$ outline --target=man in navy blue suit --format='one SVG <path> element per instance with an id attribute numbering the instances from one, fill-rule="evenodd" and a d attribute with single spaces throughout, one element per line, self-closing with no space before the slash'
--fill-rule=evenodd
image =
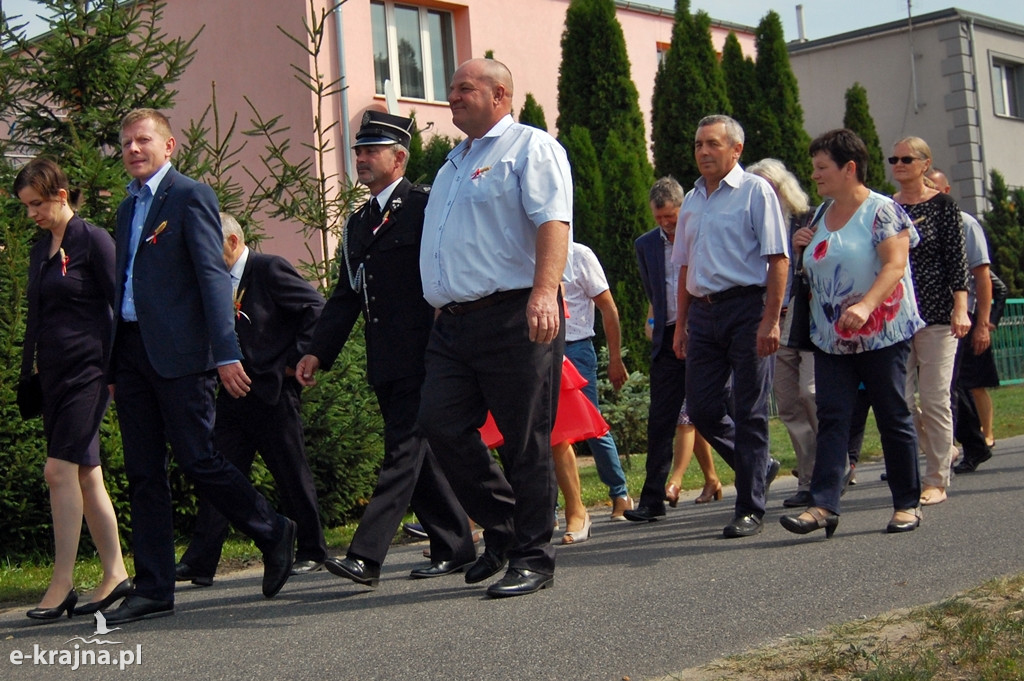
<path id="1" fill-rule="evenodd" d="M 240 362 L 242 355 L 235 335 L 230 277 L 224 266 L 218 203 L 212 189 L 177 172 L 169 162 L 176 144 L 165 116 L 154 109 L 140 109 L 130 112 L 122 122 L 122 160 L 132 180 L 128 196 L 117 210 L 115 325 L 111 377 L 114 386 L 131 502 L 133 547 L 136 572 L 134 592 L 105 618 L 110 625 L 173 614 L 175 571 L 171 499 L 167 475 L 167 444 L 182 471 L 231 523 L 253 539 L 264 554 L 263 595 L 273 597 L 287 581 L 292 566 L 296 523 L 276 513 L 241 473 L 214 449 L 215 392 L 218 378 L 232 398 L 245 398 L 251 382 Z"/>

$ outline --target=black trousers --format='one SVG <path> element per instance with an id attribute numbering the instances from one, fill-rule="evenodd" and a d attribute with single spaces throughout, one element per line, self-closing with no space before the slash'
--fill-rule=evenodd
<path id="1" fill-rule="evenodd" d="M 385 454 L 375 489 L 348 549 L 348 555 L 381 564 L 385 557 L 404 515 L 410 504 L 429 535 L 432 561 L 452 560 L 463 563 L 474 560 L 475 551 L 466 513 L 459 504 L 417 423 L 423 379 L 420 375 L 374 386 L 385 424 Z"/>
<path id="2" fill-rule="evenodd" d="M 685 398 L 686 361 L 676 358 L 672 347 L 675 325 L 666 326 L 662 346 L 650 365 L 650 401 L 647 428 L 648 443 L 645 481 L 638 505 L 658 509 L 664 509 L 665 484 L 671 468 L 673 453 L 673 440 L 681 408 Z"/>
<path id="3" fill-rule="evenodd" d="M 303 428 L 301 418 L 301 387 L 292 379 L 287 378 L 277 404 L 268 404 L 251 395 L 237 400 L 221 390 L 216 400 L 215 448 L 247 477 L 258 451 L 277 485 L 283 514 L 297 523 L 297 546 L 296 559 L 322 562 L 328 555 L 320 519 L 318 501 L 313 476 L 305 453 Z M 209 499 L 200 497 L 195 527 L 191 541 L 181 559 L 198 573 L 213 576 L 216 571 L 223 544 L 229 532 L 229 523 Z"/>
<path id="4" fill-rule="evenodd" d="M 174 600 L 174 538 L 170 488 L 167 473 L 168 459 L 167 444 L 183 472 L 193 483 L 200 497 L 208 499 L 234 526 L 255 541 L 264 552 L 278 542 L 284 530 L 284 521 L 238 469 L 216 451 L 213 440 L 215 405 L 216 372 L 212 371 L 171 379 L 160 377 L 150 364 L 140 333 L 130 325 L 123 325 L 119 331 L 116 352 L 116 403 L 124 450 L 125 469 L 129 484 L 132 518 L 132 545 L 135 563 L 135 591 L 142 597 L 166 601 Z"/>
<path id="5" fill-rule="evenodd" d="M 493 305 L 457 316 L 441 313 L 432 330 L 426 353 L 426 372 L 419 420 L 441 465 L 463 507 L 473 519 L 484 527 L 487 547 L 507 555 L 511 566 L 549 574 L 554 572 L 553 517 L 557 491 L 553 470 L 550 437 L 557 406 L 564 343 L 564 322 L 552 344 L 540 344 L 529 341 L 526 314 L 529 290 Z M 504 467 L 500 469 L 477 430 L 484 423 L 489 409 L 506 443 L 498 450 Z"/>

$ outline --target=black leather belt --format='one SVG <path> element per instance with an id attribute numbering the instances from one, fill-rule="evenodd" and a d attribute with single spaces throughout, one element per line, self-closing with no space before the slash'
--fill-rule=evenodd
<path id="1" fill-rule="evenodd" d="M 711 304 L 721 303 L 727 300 L 743 296 L 752 295 L 756 294 L 761 295 L 765 293 L 767 287 L 753 285 L 741 286 L 731 288 L 720 292 L 714 293 L 704 296 L 697 297 L 698 300 Z"/>
<path id="2" fill-rule="evenodd" d="M 467 302 L 456 302 L 450 303 L 441 307 L 441 311 L 451 315 L 458 316 L 489 307 L 511 298 L 528 294 L 531 289 L 517 289 L 497 292 L 476 300 Z"/>

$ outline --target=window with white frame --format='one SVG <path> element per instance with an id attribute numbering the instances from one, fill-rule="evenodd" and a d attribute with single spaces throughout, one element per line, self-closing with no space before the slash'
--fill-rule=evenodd
<path id="1" fill-rule="evenodd" d="M 993 57 L 992 62 L 992 82 L 994 102 L 994 110 L 997 115 L 1024 118 L 1024 64 Z"/>
<path id="2" fill-rule="evenodd" d="M 386 1 L 371 1 L 371 20 L 376 94 L 384 94 L 384 81 L 390 78 L 399 97 L 441 101 L 446 101 L 448 86 L 456 65 L 452 14 L 446 11 Z"/>

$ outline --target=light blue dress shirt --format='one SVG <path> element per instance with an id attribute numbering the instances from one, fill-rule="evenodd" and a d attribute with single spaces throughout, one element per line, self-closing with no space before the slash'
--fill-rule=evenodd
<path id="1" fill-rule="evenodd" d="M 151 177 L 144 184 L 134 179 L 127 187 L 128 193 L 134 197 L 134 207 L 132 217 L 129 247 L 129 260 L 127 265 L 124 294 L 122 300 L 121 311 L 121 318 L 126 321 L 137 322 L 137 317 L 134 298 L 133 285 L 134 260 L 140 243 L 143 230 L 155 194 L 159 186 L 171 167 L 171 163 L 166 163 Z"/>
<path id="2" fill-rule="evenodd" d="M 741 286 L 767 286 L 768 255 L 788 255 L 788 229 L 778 200 L 770 184 L 759 176 L 747 172 L 737 163 L 711 195 L 707 196 L 704 178 L 700 178 L 684 198 L 678 219 L 672 261 L 676 267 L 688 266 L 686 288 L 692 296 L 701 297 Z"/>
<path id="3" fill-rule="evenodd" d="M 537 227 L 551 220 L 570 223 L 570 244 L 573 190 L 570 167 L 564 149 L 553 137 L 541 130 L 513 122 L 507 115 L 480 139 L 465 140 L 452 151 L 434 181 L 426 209 L 420 256 L 421 274 L 425 299 L 437 308 L 452 302 L 470 302 L 500 291 L 532 288 L 536 265 Z M 572 281 L 571 250 L 562 281 Z"/>
<path id="4" fill-rule="evenodd" d="M 968 288 L 968 310 L 973 314 L 976 308 L 977 298 L 976 281 L 972 270 L 982 265 L 991 264 L 990 256 L 984 230 L 978 221 L 968 213 L 961 211 L 962 220 L 965 233 L 965 243 L 968 266 L 969 283 Z"/>

